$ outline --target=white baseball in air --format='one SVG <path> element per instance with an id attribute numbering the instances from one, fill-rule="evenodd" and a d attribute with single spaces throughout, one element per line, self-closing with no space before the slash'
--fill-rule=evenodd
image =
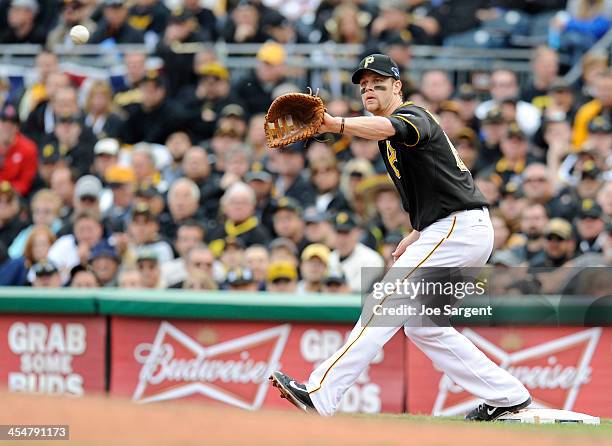
<path id="1" fill-rule="evenodd" d="M 75 44 L 84 44 L 89 40 L 90 34 L 88 30 L 85 26 L 81 25 L 76 25 L 71 28 L 70 32 L 70 36 L 72 40 Z"/>

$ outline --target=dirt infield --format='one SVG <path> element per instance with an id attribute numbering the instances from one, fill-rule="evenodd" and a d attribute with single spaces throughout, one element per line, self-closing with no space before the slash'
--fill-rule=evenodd
<path id="1" fill-rule="evenodd" d="M 581 445 L 612 445 L 612 436 L 609 429 L 596 428 L 568 429 L 566 425 L 558 428 L 469 424 L 460 420 L 440 421 L 407 416 L 341 416 L 326 418 L 301 414 L 288 405 L 286 411 L 270 411 L 248 412 L 242 410 L 201 404 L 173 402 L 147 405 L 138 405 L 129 401 L 99 397 L 75 398 L 6 394 L 0 394 L 0 424 L 70 424 L 70 444 L 89 445 L 226 445 L 305 445 L 309 446 L 330 445 L 369 445 L 467 446 L 486 445 L 538 446 Z M 10 441 L 4 444 L 42 444 L 38 442 Z"/>

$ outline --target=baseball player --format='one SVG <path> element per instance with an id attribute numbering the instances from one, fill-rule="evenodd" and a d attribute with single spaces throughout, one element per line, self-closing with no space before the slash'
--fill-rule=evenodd
<path id="1" fill-rule="evenodd" d="M 388 172 L 400 194 L 404 209 L 409 212 L 414 231 L 401 241 L 394 252 L 395 266 L 411 271 L 426 267 L 483 267 L 490 256 L 493 245 L 493 228 L 489 217 L 486 200 L 474 184 L 471 174 L 433 115 L 428 111 L 409 102 L 403 102 L 399 68 L 388 55 L 373 54 L 364 58 L 352 76 L 352 82 L 359 85 L 364 108 L 374 116 L 343 118 L 326 114 L 320 132 L 341 133 L 377 141 Z M 516 378 L 496 365 L 453 327 L 410 326 L 407 322 L 404 326 L 405 333 L 453 382 L 485 401 L 465 416 L 467 420 L 492 421 L 507 413 L 517 411 L 531 404 L 529 392 Z M 363 314 L 343 347 L 313 371 L 307 383 L 301 383 L 277 370 L 269 377 L 284 397 L 300 409 L 327 416 L 335 413 L 344 394 L 389 339 L 399 330 L 400 326 L 382 327 L 372 324 L 372 316 L 366 319 Z"/>

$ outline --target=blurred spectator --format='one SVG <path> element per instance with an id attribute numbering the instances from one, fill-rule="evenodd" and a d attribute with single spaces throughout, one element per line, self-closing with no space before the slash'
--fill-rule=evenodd
<path id="1" fill-rule="evenodd" d="M 599 191 L 597 198 L 597 202 L 602 209 L 604 217 L 608 219 L 608 220 L 612 218 L 612 181 L 607 181 L 602 187 Z"/>
<path id="2" fill-rule="evenodd" d="M 341 271 L 332 271 L 327 274 L 322 283 L 322 293 L 328 293 L 345 294 L 350 293 L 350 290 L 343 272 Z"/>
<path id="3" fill-rule="evenodd" d="M 203 244 L 205 236 L 205 231 L 202 225 L 198 222 L 194 220 L 187 220 L 178 227 L 176 239 L 174 242 L 175 251 L 179 254 L 179 257 L 162 263 L 161 268 L 162 278 L 170 287 L 174 287 L 178 283 L 183 282 L 187 276 L 187 258 L 192 249 Z M 209 272 L 212 273 L 212 254 L 210 254 L 211 258 L 211 268 Z"/>
<path id="4" fill-rule="evenodd" d="M 178 131 L 169 135 L 165 142 L 165 144 L 171 156 L 172 160 L 170 164 L 163 169 L 161 173 L 163 181 L 167 184 L 172 184 L 177 179 L 183 176 L 182 163 L 184 157 L 186 153 L 192 145 L 191 139 L 187 133 L 182 131 Z"/>
<path id="5" fill-rule="evenodd" d="M 491 100 L 481 103 L 476 110 L 476 115 L 480 120 L 484 119 L 488 111 L 497 106 L 500 106 L 503 101 L 510 98 L 518 98 L 519 94 L 519 88 L 517 76 L 515 72 L 505 69 L 498 69 L 491 74 L 490 81 L 490 91 L 492 98 Z M 516 119 L 518 124 L 523 132 L 530 137 L 534 135 L 540 126 L 541 113 L 535 106 L 522 100 L 516 101 Z"/>
<path id="6" fill-rule="evenodd" d="M 574 121 L 578 106 L 575 92 L 568 83 L 561 79 L 557 79 L 550 85 L 548 95 L 548 108 L 564 112 L 568 121 L 571 125 Z"/>
<path id="7" fill-rule="evenodd" d="M 170 187 L 167 198 L 169 212 L 165 214 L 160 215 L 159 220 L 162 235 L 169 240 L 175 239 L 178 226 L 187 220 L 192 219 L 199 220 L 202 218 L 199 209 L 200 190 L 193 181 L 186 178 L 178 178 Z"/>
<path id="8" fill-rule="evenodd" d="M 0 264 L 0 286 L 25 286 L 30 284 L 33 279 L 33 273 L 29 273 L 30 268 L 35 264 L 46 259 L 49 249 L 55 240 L 55 236 L 51 230 L 46 226 L 41 225 L 33 227 L 25 243 L 23 255 Z"/>
<path id="9" fill-rule="evenodd" d="M 319 243 L 315 243 L 307 246 L 303 251 L 301 256 L 300 273 L 302 280 L 298 282 L 297 289 L 297 293 L 304 294 L 314 292 L 321 292 L 323 283 L 326 276 L 327 268 L 331 252 L 327 246 Z"/>
<path id="10" fill-rule="evenodd" d="M 240 239 L 246 247 L 256 244 L 267 243 L 270 239 L 270 235 L 267 229 L 259 224 L 259 220 L 255 215 L 255 210 L 256 200 L 254 191 L 247 185 L 241 182 L 237 182 L 230 186 L 223 195 L 220 202 L 221 210 L 225 220 L 218 226 L 212 229 L 209 236 L 210 244 L 212 251 L 217 255 L 223 248 L 222 244 L 224 239 L 229 236 Z"/>
<path id="11" fill-rule="evenodd" d="M 267 156 L 267 146 L 264 128 L 265 118 L 264 114 L 261 113 L 251 116 L 248 126 L 246 141 L 251 147 L 253 156 L 253 162 L 260 162 Z"/>
<path id="12" fill-rule="evenodd" d="M 305 210 L 303 214 L 303 218 L 305 226 L 304 229 L 304 235 L 306 240 L 310 243 L 321 243 L 327 246 L 334 246 L 334 231 L 329 221 L 328 222 L 329 216 L 324 213 L 320 213 L 313 207 L 312 207 Z"/>
<path id="13" fill-rule="evenodd" d="M 385 263 L 385 273 L 392 267 L 395 262 L 392 254 L 395 250 L 403 238 L 403 233 L 399 232 L 391 232 L 386 235 L 382 241 L 379 251 L 381 254 Z"/>
<path id="14" fill-rule="evenodd" d="M 450 99 L 453 93 L 453 87 L 449 79 L 447 72 L 438 69 L 425 71 L 421 77 L 420 90 L 427 102 L 429 110 L 434 113 L 438 113 L 442 103 Z"/>
<path id="15" fill-rule="evenodd" d="M 536 47 L 533 51 L 531 61 L 531 65 L 533 77 L 529 85 L 525 86 L 521 91 L 520 98 L 525 101 L 531 103 L 541 110 L 550 106 L 550 99 L 547 95 L 557 76 L 559 71 L 559 56 L 555 50 L 549 47 L 543 45 Z"/>
<path id="16" fill-rule="evenodd" d="M 182 6 L 195 17 L 199 24 L 201 29 L 207 30 L 210 35 L 210 41 L 216 42 L 218 38 L 218 32 L 215 14 L 209 9 L 203 6 L 199 0 L 183 0 Z"/>
<path id="17" fill-rule="evenodd" d="M 105 242 L 101 242 L 92 248 L 88 261 L 91 269 L 98 281 L 100 286 L 107 287 L 113 287 L 117 286 L 117 275 L 121 260 L 116 250 Z"/>
<path id="18" fill-rule="evenodd" d="M 55 114 L 61 111 L 67 113 L 75 113 L 78 109 L 76 101 L 76 93 L 70 86 L 70 80 L 67 75 L 58 71 L 53 71 L 48 74 L 45 84 L 46 99 L 41 99 L 28 115 L 26 121 L 22 127 L 24 133 L 29 137 L 38 142 L 42 140 L 48 135 L 52 134 L 55 126 Z"/>
<path id="19" fill-rule="evenodd" d="M 219 181 L 221 187 L 226 188 L 237 181 L 243 180 L 251 165 L 250 152 L 249 147 L 243 144 L 239 144 L 231 146 L 227 149 L 224 155 L 224 159 L 225 173 Z"/>
<path id="20" fill-rule="evenodd" d="M 305 163 L 302 144 L 296 143 L 276 152 L 278 159 L 273 167 L 278 176 L 275 182 L 274 186 L 277 196 L 284 196 L 296 199 L 302 207 L 307 207 L 315 204 L 316 192 L 311 183 L 305 179 L 302 175 Z"/>
<path id="21" fill-rule="evenodd" d="M 296 245 L 290 239 L 280 237 L 273 240 L 268 246 L 270 263 L 274 263 L 280 261 L 289 263 L 293 265 L 297 268 L 299 266 L 298 249 Z"/>
<path id="22" fill-rule="evenodd" d="M 57 144 L 51 143 L 43 145 L 42 150 L 39 150 L 39 156 L 37 172 L 32 186 L 31 193 L 33 193 L 43 188 L 50 188 L 51 184 L 51 178 L 55 170 L 63 168 L 65 164 L 62 159 Z"/>
<path id="23" fill-rule="evenodd" d="M 372 249 L 359 242 L 360 234 L 360 230 L 353 216 L 345 212 L 339 212 L 334 219 L 334 228 L 336 232 L 336 242 L 334 251 L 330 254 L 329 265 L 329 269 L 341 269 L 345 275 L 349 286 L 352 292 L 367 292 L 374 280 L 378 280 L 384 269 L 384 261 L 380 255 Z M 361 271 L 367 267 L 367 271 Z"/>
<path id="24" fill-rule="evenodd" d="M 122 231 L 128 224 L 133 206 L 135 182 L 135 176 L 132 169 L 118 165 L 113 165 L 106 170 L 105 180 L 112 194 L 112 201 L 109 206 L 104 215 L 108 219 L 111 228 L 115 231 Z"/>
<path id="25" fill-rule="evenodd" d="M 535 203 L 546 204 L 553 198 L 554 192 L 553 185 L 550 180 L 551 174 L 549 170 L 545 164 L 538 163 L 534 163 L 527 166 L 523 172 L 522 177 L 522 187 L 525 197 L 530 204 Z"/>
<path id="26" fill-rule="evenodd" d="M 159 263 L 171 261 L 174 257 L 172 249 L 168 242 L 161 239 L 159 234 L 160 226 L 155 216 L 147 204 L 141 203 L 136 206 L 132 211 L 132 217 L 127 229 L 129 237 L 129 244 L 128 253 L 123 255 L 129 257 L 135 257 L 139 251 L 154 252 Z"/>
<path id="27" fill-rule="evenodd" d="M 61 198 L 61 206 L 59 211 L 59 215 L 65 225 L 73 211 L 73 207 L 76 200 L 75 189 L 75 183 L 72 172 L 66 166 L 61 166 L 52 171 L 50 181 L 51 190 L 52 190 Z"/>
<path id="28" fill-rule="evenodd" d="M 157 255 L 154 251 L 143 249 L 136 254 L 136 264 L 141 276 L 141 283 L 144 288 L 153 289 L 164 289 L 167 287 L 161 276 L 159 263 Z"/>
<path id="29" fill-rule="evenodd" d="M 14 105 L 6 102 L 0 109 L 0 181 L 6 181 L 10 182 L 13 188 L 22 196 L 27 196 L 30 191 L 36 175 L 38 160 L 38 154 L 36 146 L 33 141 L 28 138 L 19 131 L 19 116 Z"/>
<path id="30" fill-rule="evenodd" d="M 17 44 L 21 43 L 40 44 L 44 44 L 46 39 L 46 34 L 48 30 L 36 25 L 36 17 L 39 12 L 39 3 L 35 0 L 11 0 L 7 18 L 7 28 L 0 32 L 0 44 Z"/>
<path id="31" fill-rule="evenodd" d="M 186 278 L 186 279 L 183 283 L 183 289 L 188 290 L 201 290 L 199 291 L 208 290 L 217 290 L 218 286 L 210 276 L 206 274 L 194 274 Z"/>
<path id="32" fill-rule="evenodd" d="M 524 208 L 527 204 L 527 200 L 525 198 L 519 185 L 514 182 L 509 182 L 502 187 L 501 192 L 501 197 L 498 210 L 510 228 L 511 233 L 518 231 L 520 224 L 520 217 Z"/>
<path id="33" fill-rule="evenodd" d="M 244 259 L 245 266 L 251 270 L 255 280 L 258 284 L 259 289 L 265 289 L 265 282 L 267 277 L 267 273 L 270 261 L 268 250 L 263 245 L 253 245 L 245 250 Z"/>
<path id="34" fill-rule="evenodd" d="M 575 242 L 571 225 L 568 221 L 558 218 L 552 218 L 545 228 L 544 232 L 545 238 L 543 251 L 531 258 L 530 267 L 547 270 L 552 270 L 552 268 L 562 266 L 565 262 L 573 257 L 575 246 Z"/>
<path id="35" fill-rule="evenodd" d="M 610 157 L 612 154 L 612 122 L 610 119 L 603 116 L 597 116 L 590 121 L 588 127 L 589 134 L 588 139 L 583 146 L 591 147 L 595 150 L 599 160 L 603 161 L 606 165 L 610 166 Z"/>
<path id="36" fill-rule="evenodd" d="M 228 271 L 226 277 L 226 285 L 228 290 L 232 291 L 236 291 L 253 292 L 258 291 L 258 287 L 259 285 L 254 276 L 253 272 L 248 268 L 239 268 Z"/>
<path id="37" fill-rule="evenodd" d="M 140 187 L 147 185 L 149 185 L 154 188 L 159 188 L 161 179 L 156 166 L 156 161 L 155 154 L 151 145 L 146 143 L 138 143 L 133 149 L 131 155 L 131 166 L 133 169 L 136 179 L 136 184 Z"/>
<path id="38" fill-rule="evenodd" d="M 8 253 L 8 248 L 19 233 L 26 226 L 26 222 L 19 216 L 21 209 L 20 201 L 17 193 L 8 181 L 0 181 L 0 263 L 7 259 Z"/>
<path id="39" fill-rule="evenodd" d="M 266 37 L 261 28 L 261 21 L 260 12 L 254 1 L 240 1 L 237 5 L 230 13 L 224 29 L 222 33 L 224 42 L 233 43 L 260 43 L 265 41 Z"/>
<path id="40" fill-rule="evenodd" d="M 386 168 L 382 160 L 378 146 L 376 141 L 364 139 L 356 136 L 351 139 L 350 148 L 351 153 L 355 160 L 363 160 L 369 162 L 375 169 L 379 173 L 386 173 Z M 356 171 L 360 171 L 370 170 L 362 164 Z M 365 172 L 367 177 L 372 172 Z"/>
<path id="41" fill-rule="evenodd" d="M 116 44 L 139 43 L 144 43 L 144 37 L 142 32 L 132 27 L 128 22 L 128 10 L 125 0 L 102 0 L 103 12 L 103 19 L 99 22 L 96 30 L 91 36 L 90 43 L 106 43 L 108 42 Z"/>
<path id="42" fill-rule="evenodd" d="M 340 3 L 334 10 L 331 18 L 325 24 L 326 29 L 333 41 L 337 43 L 360 44 L 365 43 L 367 35 L 367 28 L 372 18 L 370 14 L 364 14 L 357 5 L 348 2 L 344 3 Z M 372 30 L 377 32 L 377 36 L 385 25 L 380 22 L 375 21 L 373 25 L 379 25 Z"/>
<path id="43" fill-rule="evenodd" d="M 311 181 L 315 187 L 317 195 L 315 202 L 315 208 L 320 212 L 327 212 L 334 213 L 343 210 L 347 210 L 351 207 L 339 188 L 340 174 L 335 158 L 327 157 L 325 158 L 320 158 L 310 164 Z"/>
<path id="44" fill-rule="evenodd" d="M 113 98 L 111 86 L 106 80 L 96 80 L 91 83 L 88 90 L 84 108 L 85 116 L 84 123 L 91 128 L 97 138 L 116 138 L 119 134 L 123 121 L 121 117 L 113 111 Z"/>
<path id="45" fill-rule="evenodd" d="M 198 187 L 200 191 L 200 196 L 199 200 L 200 206 L 200 211 L 205 218 L 211 220 L 216 219 L 219 209 L 219 201 L 224 192 L 218 178 L 212 175 L 208 154 L 202 147 L 194 146 L 187 150 L 183 158 L 181 170 L 184 172 L 184 176 L 192 180 Z M 238 178 L 232 177 L 233 182 L 238 181 Z"/>
<path id="46" fill-rule="evenodd" d="M 62 283 L 68 282 L 69 274 L 71 269 L 79 264 L 86 265 L 90 257 L 92 248 L 98 244 L 103 238 L 103 228 L 98 215 L 92 211 L 86 210 L 80 210 L 75 215 L 73 221 L 73 233 L 62 236 L 53 244 L 49 250 L 48 257 L 58 268 L 62 275 Z"/>
<path id="47" fill-rule="evenodd" d="M 95 32 L 97 25 L 90 17 L 92 10 L 91 4 L 95 2 L 87 0 L 63 0 L 63 6 L 59 20 L 57 24 L 48 35 L 46 40 L 46 44 L 51 47 L 58 45 L 65 45 L 69 46 L 74 45 L 70 37 L 70 31 L 73 26 L 80 25 L 85 26 L 91 34 Z"/>
<path id="48" fill-rule="evenodd" d="M 190 123 L 189 130 L 195 141 L 202 141 L 210 138 L 214 133 L 219 115 L 225 106 L 238 100 L 232 92 L 229 70 L 218 61 L 213 61 L 200 66 L 196 67 L 196 73 L 198 77 L 196 85 L 185 85 L 177 95 L 177 99 L 188 111 Z"/>
<path id="49" fill-rule="evenodd" d="M 85 175 L 78 180 L 74 186 L 74 195 L 72 201 L 73 208 L 63 220 L 63 225 L 58 234 L 59 237 L 73 232 L 73 226 L 72 215 L 82 210 L 92 213 L 95 217 L 99 219 L 101 214 L 100 209 L 99 197 L 102 191 L 102 184 L 97 177 L 90 175 Z M 72 178 L 59 178 L 63 181 L 68 181 Z M 71 185 L 67 184 L 62 186 L 68 189 Z"/>
<path id="50" fill-rule="evenodd" d="M 578 212 L 576 225 L 578 234 L 578 239 L 577 254 L 583 254 L 591 252 L 602 252 L 607 235 L 605 229 L 605 222 L 602 213 L 601 207 L 592 199 L 584 199 L 581 204 Z"/>
<path id="51" fill-rule="evenodd" d="M 494 241 L 493 252 L 494 252 L 508 248 L 508 241 L 512 233 L 507 223 L 504 218 L 499 212 L 491 213 L 491 218 L 492 224 L 494 231 Z"/>
<path id="52" fill-rule="evenodd" d="M 573 130 L 573 142 L 575 147 L 579 147 L 588 139 L 588 125 L 596 116 L 601 115 L 607 118 L 609 122 L 612 121 L 612 69 L 608 69 L 595 79 L 595 98 L 589 102 L 580 107 L 576 115 Z"/>
<path id="53" fill-rule="evenodd" d="M 517 257 L 517 262 L 530 261 L 535 256 L 543 250 L 544 240 L 544 230 L 549 220 L 545 207 L 539 203 L 533 203 L 526 206 L 521 213 L 520 226 L 520 233 L 523 239 L 523 242 L 512 248 L 512 253 Z"/>
<path id="54" fill-rule="evenodd" d="M 138 289 L 144 287 L 142 280 L 142 275 L 138 269 L 126 268 L 122 268 L 118 275 L 118 287 L 124 289 Z"/>
<path id="55" fill-rule="evenodd" d="M 367 178 L 375 174 L 374 168 L 370 162 L 364 159 L 355 158 L 345 163 L 342 173 L 340 183 L 340 188 L 350 205 L 357 215 L 363 218 L 367 218 L 366 214 L 371 210 L 366 209 L 364 200 L 362 200 L 357 191 L 359 183 L 365 178 Z M 375 149 L 378 153 L 378 145 L 374 144 Z M 378 160 L 383 159 L 377 155 Z"/>
<path id="56" fill-rule="evenodd" d="M 171 133 L 180 129 L 184 121 L 182 112 L 167 98 L 167 91 L 162 77 L 157 72 L 148 72 L 138 85 L 142 99 L 141 103 L 136 104 L 128 111 L 128 115 L 119 133 L 122 141 L 128 144 L 134 144 L 138 142 L 145 142 L 163 144 Z"/>
<path id="57" fill-rule="evenodd" d="M 81 176 L 90 172 L 94 159 L 94 153 L 93 148 L 96 142 L 96 138 L 91 129 L 83 125 L 81 114 L 75 114 L 64 114 L 57 116 L 57 119 L 53 134 L 46 138 L 45 142 L 57 143 L 62 157 L 67 166 L 74 170 L 77 176 Z"/>
<path id="58" fill-rule="evenodd" d="M 60 198 L 52 191 L 48 189 L 41 189 L 31 198 L 32 225 L 25 228 L 20 231 L 9 246 L 8 254 L 13 259 L 22 256 L 25 248 L 26 242 L 30 235 L 34 227 L 43 225 L 49 228 L 54 234 L 58 232 L 62 225 L 61 219 L 59 217 L 59 212 L 61 204 Z"/>
<path id="59" fill-rule="evenodd" d="M 251 115 L 258 113 L 265 113 L 272 101 L 272 90 L 285 81 L 286 65 L 285 67 L 286 54 L 282 45 L 274 42 L 269 42 L 261 46 L 257 54 L 258 63 L 254 71 L 252 72 L 234 86 L 234 90 L 239 98 L 244 99 L 247 112 Z"/>
<path id="60" fill-rule="evenodd" d="M 499 183 L 498 178 L 494 175 L 486 175 L 480 174 L 475 180 L 475 184 L 483 194 L 486 199 L 488 204 L 492 207 L 496 206 L 500 197 Z"/>
<path id="61" fill-rule="evenodd" d="M 165 67 L 172 67 L 172 69 L 166 71 L 168 95 L 173 98 L 182 86 L 190 83 L 193 77 L 192 72 L 193 63 L 194 59 L 193 50 L 188 51 L 189 48 L 194 48 L 194 43 L 211 41 L 212 36 L 207 29 L 202 29 L 193 14 L 181 6 L 173 10 L 168 20 L 168 24 L 163 32 L 163 36 L 156 48 L 156 53 L 163 60 Z"/>
<path id="62" fill-rule="evenodd" d="M 485 174 L 494 174 L 499 180 L 500 184 L 505 184 L 512 181 L 518 182 L 523 171 L 529 160 L 528 155 L 529 143 L 526 136 L 516 123 L 511 123 L 508 127 L 506 134 L 501 138 L 500 146 L 502 157 L 493 165 L 484 171 Z"/>
<path id="63" fill-rule="evenodd" d="M 296 293 L 298 285 L 297 278 L 298 277 L 296 267 L 289 262 L 280 261 L 271 263 L 268 269 L 266 287 L 266 291 L 273 292 Z"/>
<path id="64" fill-rule="evenodd" d="M 31 111 L 41 102 L 49 99 L 49 93 L 46 89 L 47 80 L 50 74 L 59 72 L 59 59 L 57 55 L 48 50 L 43 50 L 36 55 L 35 64 L 35 78 L 31 84 L 22 92 L 19 101 L 19 115 L 21 121 L 26 121 Z"/>
<path id="65" fill-rule="evenodd" d="M 507 132 L 509 125 L 505 122 L 500 108 L 495 107 L 488 111 L 482 121 L 482 147 L 480 151 L 479 157 L 476 163 L 476 169 L 479 171 L 485 170 L 499 161 L 502 155 L 500 148 L 500 144 L 502 139 Z"/>
<path id="66" fill-rule="evenodd" d="M 97 288 L 101 286 L 96 276 L 92 271 L 85 269 L 80 268 L 72 273 L 71 278 L 69 285 L 72 288 Z"/>
<path id="67" fill-rule="evenodd" d="M 92 173 L 102 181 L 106 181 L 106 176 L 109 168 L 114 167 L 118 162 L 119 149 L 120 149 L 118 141 L 111 138 L 103 138 L 96 142 L 93 149 L 94 157 L 92 169 Z"/>
<path id="68" fill-rule="evenodd" d="M 382 247 L 383 241 L 387 235 L 392 232 L 399 232 L 403 234 L 408 234 L 411 230 L 411 228 L 408 214 L 403 211 L 401 201 L 396 189 L 391 179 L 386 174 L 375 176 L 365 179 L 359 184 L 358 189 L 365 202 L 373 208 L 371 213 L 372 217 L 366 224 L 366 232 L 362 240 L 365 245 L 380 252 Z"/>
<path id="69" fill-rule="evenodd" d="M 573 3 L 574 8 L 568 12 L 560 12 L 552 19 L 549 34 L 549 41 L 550 45 L 557 49 L 563 54 L 569 56 L 569 65 L 573 65 L 579 61 L 580 57 L 604 35 L 606 34 L 611 24 L 610 20 L 603 14 L 604 0 L 578 0 L 574 2 L 570 2 L 569 6 Z"/>
<path id="70" fill-rule="evenodd" d="M 34 274 L 34 278 L 32 283 L 32 287 L 43 288 L 58 288 L 62 286 L 62 280 L 58 269 L 54 263 L 46 260 L 42 260 L 33 265 L 32 270 Z"/>
<path id="71" fill-rule="evenodd" d="M 118 76 L 111 78 L 113 89 L 116 93 L 113 100 L 115 105 L 122 107 L 129 107 L 142 101 L 141 91 L 138 87 L 139 83 L 144 79 L 147 74 L 147 55 L 143 52 L 126 52 L 124 56 L 125 76 Z"/>
<path id="72" fill-rule="evenodd" d="M 456 101 L 448 100 L 441 103 L 438 113 L 440 124 L 445 133 L 452 139 L 455 139 L 466 124 L 461 117 L 459 105 Z"/>
<path id="73" fill-rule="evenodd" d="M 273 227 L 272 216 L 274 205 L 271 198 L 272 188 L 272 177 L 268 172 L 261 170 L 263 171 L 251 171 L 245 175 L 245 182 L 254 190 L 256 198 L 256 207 L 255 214 L 265 227 Z"/>
<path id="74" fill-rule="evenodd" d="M 304 230 L 305 226 L 302 216 L 302 209 L 297 201 L 288 197 L 281 197 L 275 203 L 272 217 L 273 221 L 273 227 L 275 236 L 288 239 L 296 245 L 298 252 L 302 252 L 308 242 L 305 238 Z"/>
<path id="75" fill-rule="evenodd" d="M 478 174 L 478 170 L 476 164 L 480 156 L 480 145 L 476 134 L 470 127 L 462 127 L 457 133 L 455 139 L 454 144 L 459 156 L 466 166 L 474 176 Z"/>
<path id="76" fill-rule="evenodd" d="M 145 34 L 145 39 L 148 33 L 152 33 L 160 37 L 166 27 L 170 13 L 164 2 L 157 0 L 136 0 L 129 9 L 128 23 L 135 29 Z"/>
<path id="77" fill-rule="evenodd" d="M 242 240 L 232 236 L 228 236 L 223 241 L 223 250 L 219 257 L 220 263 L 222 268 L 215 271 L 215 278 L 218 283 L 225 282 L 227 271 L 242 267 L 244 260 L 244 254 L 246 246 Z"/>

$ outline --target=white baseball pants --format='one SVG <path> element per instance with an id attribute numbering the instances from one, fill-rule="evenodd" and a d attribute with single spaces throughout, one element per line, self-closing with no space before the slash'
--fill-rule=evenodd
<path id="1" fill-rule="evenodd" d="M 404 326 L 405 333 L 433 362 L 436 367 L 444 372 L 455 383 L 492 406 L 505 407 L 521 403 L 529 397 L 528 391 L 517 379 L 494 363 L 472 343 L 453 327 L 414 327 Z M 393 266 L 405 268 L 454 266 L 459 267 L 483 267 L 489 258 L 493 245 L 493 230 L 488 212 L 487 208 L 457 212 L 432 224 L 422 231 L 418 240 L 411 244 Z M 344 346 L 313 371 L 307 383 L 309 394 L 320 415 L 334 415 L 346 390 L 351 386 L 379 351 L 401 327 L 384 327 L 363 325 L 360 319 L 351 332 Z"/>

